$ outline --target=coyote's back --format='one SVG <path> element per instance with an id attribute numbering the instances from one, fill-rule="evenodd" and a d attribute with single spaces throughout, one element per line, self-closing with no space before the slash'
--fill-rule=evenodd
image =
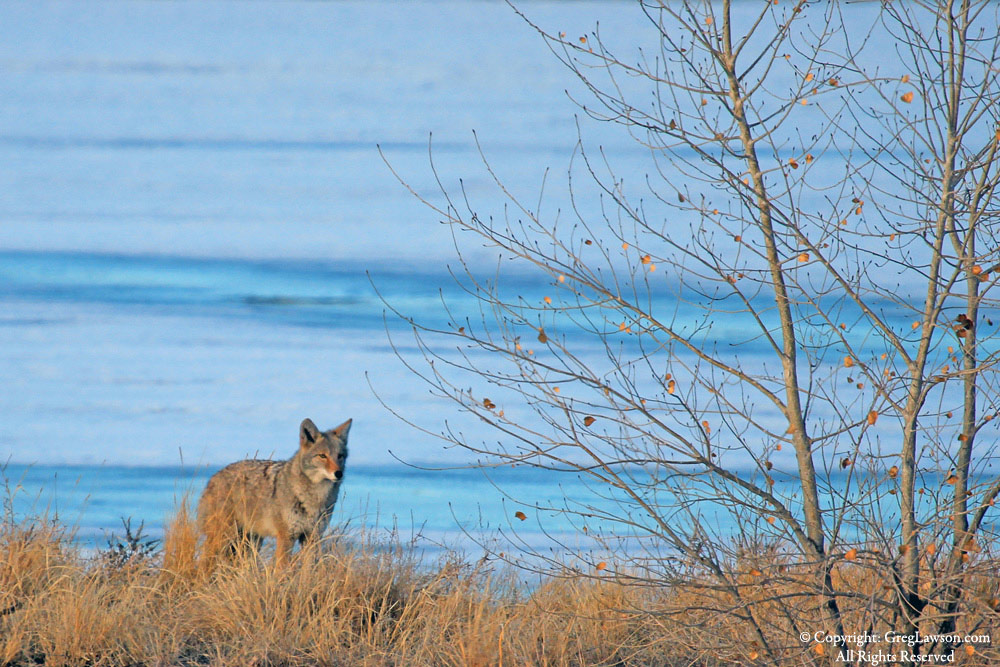
<path id="1" fill-rule="evenodd" d="M 287 555 L 295 541 L 304 542 L 317 537 L 327 528 L 343 476 L 347 453 L 347 438 L 351 423 L 350 419 L 331 431 L 320 432 L 311 420 L 307 419 L 301 423 L 299 448 L 289 460 L 245 460 L 230 464 L 215 474 L 209 481 L 198 504 L 198 524 L 205 536 L 204 553 L 210 560 L 244 542 L 257 548 L 265 537 L 275 537 L 277 541 L 276 558 L 280 560 Z"/>

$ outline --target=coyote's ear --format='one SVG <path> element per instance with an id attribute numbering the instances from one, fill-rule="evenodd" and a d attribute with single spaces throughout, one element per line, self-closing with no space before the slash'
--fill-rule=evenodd
<path id="1" fill-rule="evenodd" d="M 346 439 L 352 423 L 352 419 L 350 419 L 345 422 L 331 431 L 333 435 Z"/>
<path id="2" fill-rule="evenodd" d="M 300 447 L 305 447 L 313 443 L 318 439 L 320 435 L 319 431 L 313 422 L 307 418 L 301 423 L 300 430 Z"/>

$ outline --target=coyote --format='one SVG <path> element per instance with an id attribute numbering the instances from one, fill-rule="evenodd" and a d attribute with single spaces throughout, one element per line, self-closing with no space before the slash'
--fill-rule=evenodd
<path id="1" fill-rule="evenodd" d="M 232 553 L 239 546 L 246 545 L 258 550 L 264 537 L 275 537 L 277 541 L 275 559 L 278 563 L 286 558 L 296 540 L 302 543 L 320 536 L 328 525 L 343 476 L 347 453 L 347 440 L 351 419 L 331 431 L 321 432 L 310 419 L 305 419 L 300 425 L 300 445 L 294 456 L 286 461 L 262 460 L 244 460 L 227 465 L 210 479 L 198 503 L 198 524 L 205 537 L 204 553 L 210 561 L 225 552 Z"/>

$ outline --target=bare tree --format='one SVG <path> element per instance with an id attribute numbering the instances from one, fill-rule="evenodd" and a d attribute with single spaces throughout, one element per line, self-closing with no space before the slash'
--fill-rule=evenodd
<path id="1" fill-rule="evenodd" d="M 449 329 L 413 322 L 423 359 L 405 361 L 439 393 L 498 429 L 497 442 L 475 442 L 447 429 L 441 436 L 479 456 L 481 464 L 534 466 L 586 480 L 593 496 L 539 509 L 569 516 L 589 547 L 572 546 L 585 575 L 696 593 L 698 603 L 685 609 L 700 643 L 747 661 L 863 661 L 842 649 L 949 655 L 957 645 L 949 639 L 886 645 L 885 634 L 973 633 L 987 627 L 998 604 L 991 562 L 993 507 L 1000 481 L 989 469 L 996 455 L 997 341 L 990 293 L 1000 273 L 998 187 L 1000 21 L 995 3 L 969 1 L 842 6 L 836 3 L 636 2 L 658 44 L 656 51 L 618 54 L 598 32 L 581 37 L 552 34 L 525 17 L 592 96 L 579 104 L 590 119 L 618 124 L 649 150 L 649 173 L 620 175 L 606 156 L 581 144 L 571 167 L 572 214 L 544 216 L 495 181 L 509 203 L 493 217 L 442 186 L 443 203 L 424 199 L 441 219 L 499 249 L 497 269 L 488 273 L 463 261 L 457 278 L 482 305 L 476 319 L 453 312 Z M 504 283 L 511 270 L 545 276 L 545 297 L 510 293 Z M 825 645 L 821 633 L 880 637 Z M 739 633 L 719 630 L 738 618 Z"/>

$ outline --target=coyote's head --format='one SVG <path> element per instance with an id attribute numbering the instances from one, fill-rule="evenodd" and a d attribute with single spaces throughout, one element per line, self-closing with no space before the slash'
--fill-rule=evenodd
<path id="1" fill-rule="evenodd" d="M 300 429 L 300 449 L 298 455 L 303 473 L 315 484 L 325 480 L 338 481 L 343 477 L 347 454 L 347 439 L 352 420 L 348 420 L 334 429 L 324 432 L 319 431 L 313 422 L 307 418 L 302 423 Z"/>

